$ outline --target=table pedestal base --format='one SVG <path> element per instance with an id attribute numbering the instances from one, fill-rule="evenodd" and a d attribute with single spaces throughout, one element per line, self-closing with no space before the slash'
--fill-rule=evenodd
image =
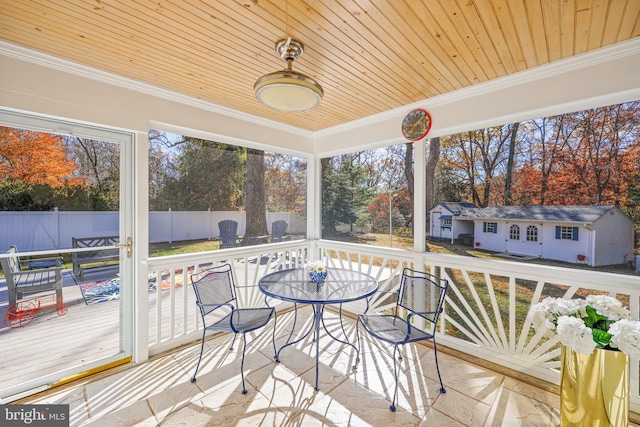
<path id="1" fill-rule="evenodd" d="M 297 321 L 297 304 L 295 304 L 295 315 L 292 329 L 286 342 L 275 354 L 275 361 L 280 364 L 280 353 L 285 348 L 296 344 L 307 338 L 313 330 L 314 334 L 314 340 L 316 344 L 315 367 L 315 385 L 314 390 L 319 392 L 319 386 L 318 382 L 319 374 L 319 337 L 321 324 L 326 333 L 334 340 L 351 347 L 356 351 L 356 362 L 353 366 L 354 371 L 357 367 L 359 359 L 359 348 L 354 344 L 347 341 L 348 337 L 344 327 L 341 306 L 339 316 L 341 329 L 345 337 L 345 341 L 333 335 L 326 326 L 323 316 L 325 304 L 321 303 L 317 303 L 312 305 L 314 313 L 313 321 L 308 330 L 298 339 L 291 341 Z"/>

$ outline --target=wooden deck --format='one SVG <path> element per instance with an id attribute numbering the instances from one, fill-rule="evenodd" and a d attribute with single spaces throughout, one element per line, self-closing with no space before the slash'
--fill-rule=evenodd
<path id="1" fill-rule="evenodd" d="M 31 322 L 21 327 L 7 328 L 3 321 L 8 303 L 6 283 L 0 278 L 0 397 L 7 395 L 1 391 L 10 387 L 117 354 L 123 341 L 120 336 L 120 299 L 90 304 L 86 304 L 80 288 L 81 283 L 109 280 L 117 277 L 117 266 L 96 272 L 86 273 L 81 280 L 74 277 L 70 269 L 63 272 L 63 298 L 68 313 L 57 315 L 54 299 L 42 294 L 43 307 Z M 160 294 L 154 291 L 149 292 L 148 304 L 149 344 L 156 344 L 171 339 L 172 334 L 179 335 L 196 330 L 200 319 L 196 309 L 195 298 L 189 286 L 174 283 L 173 296 L 167 288 L 167 280 L 163 280 Z M 173 297 L 173 307 L 186 307 L 184 314 L 172 316 L 171 305 Z M 157 319 L 163 319 L 158 333 Z M 176 283 L 183 279 L 175 277 Z"/>
<path id="2" fill-rule="evenodd" d="M 24 326 L 9 328 L 1 320 L 0 329 L 0 390 L 65 369 L 114 354 L 119 351 L 119 300 L 87 305 L 84 300 L 79 286 L 74 280 L 69 271 L 63 271 L 63 299 L 68 311 L 63 315 L 57 314 L 54 300 L 40 294 L 41 309 L 32 321 Z M 7 308 L 6 285 L 3 279 L 0 283 L 0 315 L 3 320 Z M 99 274 L 86 275 L 85 281 L 96 281 L 114 277 L 115 268 L 109 272 L 104 271 Z"/>

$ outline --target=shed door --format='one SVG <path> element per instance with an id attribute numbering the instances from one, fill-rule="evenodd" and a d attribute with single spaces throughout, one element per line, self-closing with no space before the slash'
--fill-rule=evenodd
<path id="1" fill-rule="evenodd" d="M 512 254 L 534 256 L 538 257 L 542 255 L 542 246 L 540 240 L 541 236 L 540 231 L 540 227 L 537 225 L 518 223 L 520 224 L 509 224 L 508 233 L 506 244 L 506 251 Z"/>

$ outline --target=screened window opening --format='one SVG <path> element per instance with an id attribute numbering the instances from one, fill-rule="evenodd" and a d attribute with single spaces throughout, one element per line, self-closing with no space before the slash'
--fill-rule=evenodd
<path id="1" fill-rule="evenodd" d="M 307 160 L 303 158 L 239 146 L 185 135 L 174 134 L 158 130 L 149 130 L 149 251 L 151 256 L 169 255 L 173 253 L 188 253 L 301 239 L 306 238 L 306 184 Z"/>
<path id="2" fill-rule="evenodd" d="M 409 188 L 413 180 L 413 144 L 401 144 L 372 150 L 354 152 L 321 159 L 322 204 L 321 209 L 322 239 L 342 241 L 378 246 L 411 249 L 414 243 L 413 234 L 413 188 Z M 443 229 L 452 227 L 440 219 L 437 227 L 438 233 Z"/>

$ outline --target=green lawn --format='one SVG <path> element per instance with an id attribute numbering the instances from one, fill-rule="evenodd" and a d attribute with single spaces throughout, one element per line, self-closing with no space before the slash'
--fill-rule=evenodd
<path id="1" fill-rule="evenodd" d="M 197 241 L 179 241 L 170 243 L 166 242 L 149 244 L 149 256 L 151 257 L 166 256 L 180 254 L 192 253 L 206 251 L 216 250 L 220 249 L 220 240 L 199 240 Z"/>

